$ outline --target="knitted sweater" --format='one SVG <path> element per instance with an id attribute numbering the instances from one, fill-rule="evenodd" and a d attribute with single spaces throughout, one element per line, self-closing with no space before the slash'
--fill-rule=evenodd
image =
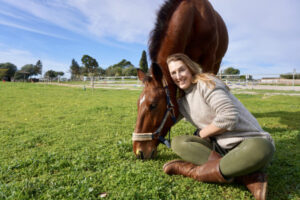
<path id="1" fill-rule="evenodd" d="M 201 129 L 212 123 L 219 128 L 226 129 L 227 131 L 219 135 L 214 136 L 219 146 L 225 149 L 231 149 L 245 139 L 253 137 L 260 137 L 265 138 L 271 141 L 274 146 L 274 143 L 269 133 L 265 132 L 260 126 L 255 118 L 243 105 L 235 96 L 231 94 L 222 81 L 214 77 L 212 78 L 216 85 L 213 89 L 209 88 L 202 80 L 198 81 L 197 84 L 192 84 L 189 88 L 185 90 L 185 96 L 178 100 L 179 110 L 182 116 L 196 127 Z"/>

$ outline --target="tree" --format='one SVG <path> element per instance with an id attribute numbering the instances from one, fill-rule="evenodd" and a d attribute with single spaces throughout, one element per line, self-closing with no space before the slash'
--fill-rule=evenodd
<path id="1" fill-rule="evenodd" d="M 48 70 L 44 75 L 45 78 L 49 78 L 50 80 L 54 80 L 53 79 L 58 77 L 59 76 L 63 76 L 64 74 L 64 72 L 59 72 L 52 70 Z"/>
<path id="2" fill-rule="evenodd" d="M 43 68 L 42 63 L 40 60 L 38 60 L 34 68 L 34 71 L 35 75 L 41 74 L 40 75 L 42 74 L 42 66 Z"/>
<path id="3" fill-rule="evenodd" d="M 14 80 L 24 80 L 22 81 L 28 80 L 29 76 L 29 72 L 21 70 L 20 70 L 16 71 L 16 72 L 14 76 Z"/>
<path id="4" fill-rule="evenodd" d="M 86 68 L 82 66 L 79 68 L 80 74 L 82 76 L 88 76 L 88 73 Z"/>
<path id="5" fill-rule="evenodd" d="M 230 67 L 226 68 L 223 72 L 224 74 L 235 75 L 239 75 L 240 74 L 240 70 L 238 69 L 236 69 L 232 67 Z"/>
<path id="6" fill-rule="evenodd" d="M 70 67 L 71 77 L 72 80 L 77 79 L 79 78 L 80 74 L 80 68 L 79 64 L 74 60 L 76 59 L 72 59 L 72 63 Z"/>
<path id="7" fill-rule="evenodd" d="M 148 64 L 147 59 L 146 52 L 147 51 L 143 50 L 141 58 L 139 64 L 141 70 L 146 73 L 148 72 Z"/>
<path id="8" fill-rule="evenodd" d="M 29 75 L 28 76 L 26 79 L 27 79 L 31 76 L 40 74 L 42 69 L 41 64 L 40 62 L 39 66 L 31 64 L 27 64 L 22 67 L 20 71 Z"/>
<path id="9" fill-rule="evenodd" d="M 1 69 L 0 67 L 0 80 L 6 80 L 6 76 L 8 69 Z"/>
<path id="10" fill-rule="evenodd" d="M 289 79 L 293 79 L 293 77 L 296 79 L 300 79 L 300 74 L 298 73 L 299 74 L 295 73 L 294 75 L 290 73 L 291 74 L 280 74 L 280 78 Z"/>
<path id="11" fill-rule="evenodd" d="M 106 75 L 109 76 L 122 76 L 126 75 L 123 73 L 125 72 L 127 68 L 132 67 L 134 67 L 131 62 L 124 59 L 122 60 L 118 63 L 108 67 L 105 72 Z"/>
<path id="12" fill-rule="evenodd" d="M 0 79 L 4 79 L 8 81 L 12 81 L 11 80 L 14 76 L 15 72 L 16 74 L 17 69 L 16 65 L 15 65 L 11 63 L 7 62 L 8 63 L 1 63 L 0 65 L 0 69 L 6 69 L 8 70 L 2 70 L 2 78 L 0 78 Z M 5 71 L 5 73 L 3 72 Z"/>
<path id="13" fill-rule="evenodd" d="M 44 75 L 45 78 L 50 78 L 48 79 L 52 80 L 54 80 L 52 79 L 57 77 L 57 73 L 53 70 L 48 70 Z"/>
<path id="14" fill-rule="evenodd" d="M 129 68 L 124 69 L 123 73 L 125 77 L 126 76 L 137 76 L 137 69 L 135 67 L 131 66 L 127 67 Z"/>
<path id="15" fill-rule="evenodd" d="M 105 75 L 105 71 L 106 73 L 105 69 L 104 69 L 101 67 L 98 68 L 98 73 L 97 74 L 101 76 Z"/>
<path id="16" fill-rule="evenodd" d="M 95 60 L 97 59 L 91 58 L 93 57 L 87 55 L 83 55 L 82 60 L 81 58 L 82 63 L 84 66 L 87 72 L 91 79 L 91 84 L 93 89 L 94 87 L 94 76 L 97 75 L 98 69 L 99 66 L 97 61 Z"/>

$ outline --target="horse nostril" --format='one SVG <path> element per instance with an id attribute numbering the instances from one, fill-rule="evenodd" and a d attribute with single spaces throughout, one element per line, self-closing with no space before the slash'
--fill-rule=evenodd
<path id="1" fill-rule="evenodd" d="M 143 160 L 144 158 L 143 152 L 141 151 L 139 151 L 139 158 Z"/>
<path id="2" fill-rule="evenodd" d="M 156 150 L 153 150 L 151 153 L 151 154 L 150 158 L 154 158 L 155 156 Z"/>

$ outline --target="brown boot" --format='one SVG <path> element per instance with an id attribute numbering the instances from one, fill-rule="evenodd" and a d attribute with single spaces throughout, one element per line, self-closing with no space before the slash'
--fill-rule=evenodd
<path id="1" fill-rule="evenodd" d="M 225 180 L 221 173 L 219 169 L 219 165 L 221 158 L 211 160 L 204 164 L 199 166 L 192 163 L 183 161 L 181 160 L 177 160 L 171 161 L 165 164 L 163 167 L 164 172 L 170 175 L 181 175 L 192 178 L 199 181 L 203 182 L 207 182 L 224 183 L 229 181 Z"/>
<path id="2" fill-rule="evenodd" d="M 237 182 L 245 184 L 248 189 L 254 196 L 256 200 L 264 200 L 266 199 L 267 189 L 267 175 L 264 173 L 260 172 L 256 172 L 251 174 L 238 177 L 236 179 Z"/>
<path id="3" fill-rule="evenodd" d="M 181 169 L 179 169 L 184 162 L 187 167 L 187 165 L 191 165 L 189 166 L 192 167 L 195 165 L 191 163 L 189 164 L 187 163 L 190 163 L 182 160 L 177 160 L 179 159 L 175 160 L 174 160 L 167 163 L 163 165 L 164 172 L 170 175 L 179 175 L 179 173 L 176 173 Z M 208 158 L 208 161 L 216 160 L 222 157 L 220 154 L 212 150 Z M 181 164 L 176 164 L 174 163 L 183 163 Z"/>

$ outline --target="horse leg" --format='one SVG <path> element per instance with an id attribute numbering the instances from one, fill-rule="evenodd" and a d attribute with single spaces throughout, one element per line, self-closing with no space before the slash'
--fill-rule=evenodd
<path id="1" fill-rule="evenodd" d="M 200 61 L 203 72 L 208 73 L 212 73 L 216 74 L 218 72 L 218 68 L 216 68 L 215 60 L 216 60 L 215 52 L 213 52 L 209 51 L 211 52 L 206 52 L 206 54 L 202 57 L 204 58 L 201 62 Z"/>

